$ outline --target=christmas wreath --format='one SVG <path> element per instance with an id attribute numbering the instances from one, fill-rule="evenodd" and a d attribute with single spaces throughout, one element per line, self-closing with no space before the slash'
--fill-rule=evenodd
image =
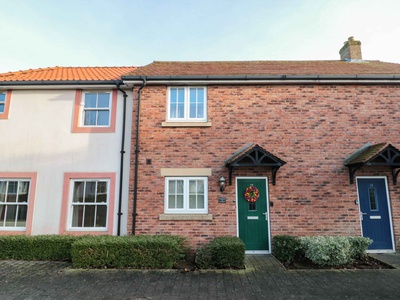
<path id="1" fill-rule="evenodd" d="M 251 185 L 252 186 L 247 187 L 245 191 L 244 196 L 246 200 L 246 201 L 251 202 L 253 203 L 257 201 L 260 196 L 259 190 L 255 187 Z"/>

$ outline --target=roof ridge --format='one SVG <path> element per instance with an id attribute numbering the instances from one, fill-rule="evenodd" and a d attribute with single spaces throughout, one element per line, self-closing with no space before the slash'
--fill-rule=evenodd
<path id="1" fill-rule="evenodd" d="M 179 60 L 153 61 L 153 63 L 172 63 L 176 64 L 183 63 L 251 63 L 255 62 L 266 63 L 264 62 L 272 63 L 276 62 L 277 63 L 304 63 L 327 62 L 335 62 L 335 63 L 339 62 L 348 63 L 347 61 L 337 60 L 322 60 L 314 59 L 316 60 L 311 59 L 307 60 L 264 60 L 261 59 L 257 60 Z M 377 60 L 364 60 L 361 62 L 375 62 L 388 63 Z M 146 64 L 148 65 L 141 66 L 139 67 L 144 67 L 149 65 L 151 64 Z M 392 63 L 395 64 L 397 63 Z"/>
<path id="2" fill-rule="evenodd" d="M 75 68 L 73 69 L 82 68 L 138 68 L 138 66 L 53 66 L 49 67 L 41 67 L 32 69 L 32 68 L 15 71 L 9 71 L 2 74 L 13 73 L 29 71 L 41 71 L 55 69 L 60 69 Z"/>

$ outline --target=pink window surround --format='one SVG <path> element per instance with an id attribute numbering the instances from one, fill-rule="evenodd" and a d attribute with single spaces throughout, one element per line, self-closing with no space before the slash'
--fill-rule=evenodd
<path id="1" fill-rule="evenodd" d="M 82 109 L 81 106 L 83 91 L 81 90 L 76 90 L 75 100 L 74 107 L 74 112 L 72 130 L 73 133 L 114 133 L 116 128 L 116 120 L 117 102 L 117 98 L 118 94 L 116 89 L 112 90 L 110 118 L 110 126 L 106 127 L 100 127 L 92 126 L 94 127 L 86 126 L 81 126 Z"/>
<path id="2" fill-rule="evenodd" d="M 27 211 L 26 230 L 7 230 L 0 226 L 0 235 L 11 235 L 20 234 L 31 235 L 32 231 L 32 225 L 34 209 L 35 194 L 36 192 L 37 173 L 27 172 L 14 172 L 10 173 L 6 172 L 0 172 L 0 178 L 5 179 L 21 179 L 30 180 L 29 192 L 28 207 Z"/>
<path id="3" fill-rule="evenodd" d="M 10 105 L 12 90 L 7 90 L 5 99 L 5 103 L 4 112 L 2 113 L 0 113 L 0 119 L 8 119 L 9 113 Z"/>
<path id="4" fill-rule="evenodd" d="M 63 189 L 61 214 L 60 223 L 60 234 L 83 235 L 87 234 L 94 235 L 102 235 L 106 234 L 113 235 L 114 219 L 115 186 L 116 178 L 115 173 L 64 173 Z M 107 230 L 98 230 L 89 228 L 81 230 L 75 230 L 69 229 L 69 218 L 68 218 L 70 211 L 70 196 L 71 180 L 75 179 L 84 179 L 88 180 L 93 179 L 107 179 L 110 181 L 109 194 L 108 204 L 107 219 Z"/>

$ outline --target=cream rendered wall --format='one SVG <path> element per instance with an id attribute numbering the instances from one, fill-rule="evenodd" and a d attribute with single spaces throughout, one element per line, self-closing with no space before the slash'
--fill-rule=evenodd
<path id="1" fill-rule="evenodd" d="M 5 120 L 0 120 L 0 137 L 1 143 L 0 172 L 37 172 L 37 180 L 32 230 L 32 234 L 58 234 L 61 212 L 61 204 L 63 188 L 64 172 L 116 172 L 116 178 L 114 224 L 114 234 L 117 234 L 117 220 L 119 189 L 120 156 L 123 100 L 122 93 L 118 91 L 116 133 L 71 133 L 75 95 L 75 89 L 72 90 L 12 90 L 9 118 Z M 128 92 L 125 142 L 123 201 L 122 212 L 121 233 L 125 235 L 127 228 L 129 161 L 131 128 L 132 94 Z"/>

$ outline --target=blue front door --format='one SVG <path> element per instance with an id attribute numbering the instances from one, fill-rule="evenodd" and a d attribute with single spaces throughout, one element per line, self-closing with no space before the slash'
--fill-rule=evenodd
<path id="1" fill-rule="evenodd" d="M 389 205 L 386 182 L 385 178 L 374 178 L 357 178 L 358 193 L 359 199 L 361 220 L 363 236 L 371 238 L 373 242 L 368 249 L 371 250 L 393 250 L 392 230 L 391 226 L 389 210 Z"/>

